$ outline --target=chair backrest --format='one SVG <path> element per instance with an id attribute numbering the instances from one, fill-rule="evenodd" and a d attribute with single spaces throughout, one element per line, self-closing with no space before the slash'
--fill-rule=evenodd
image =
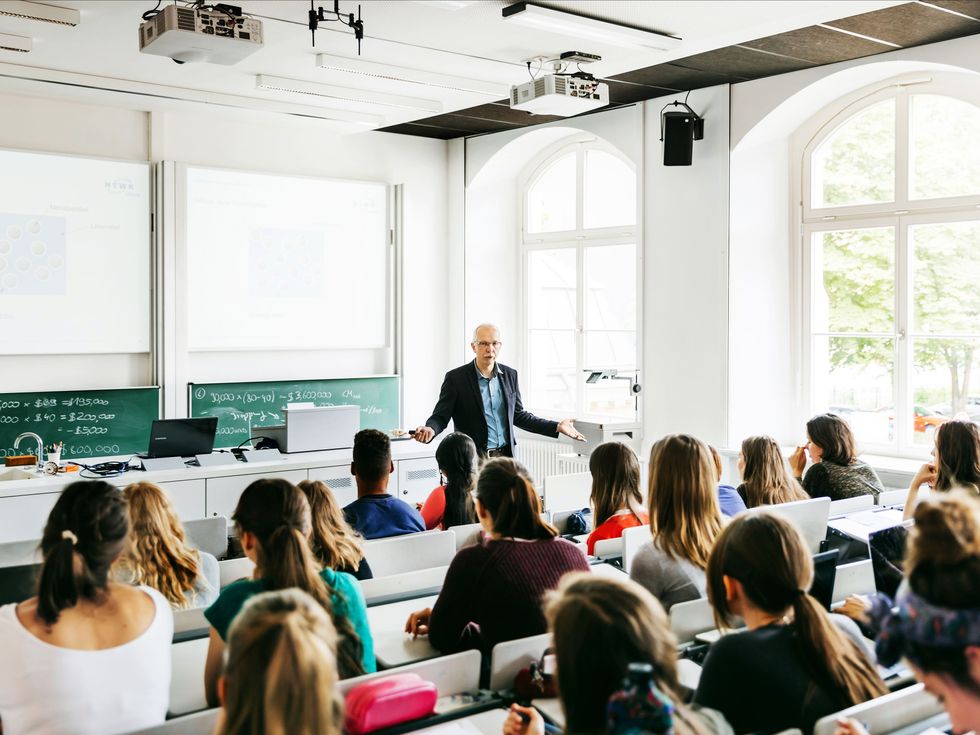
<path id="1" fill-rule="evenodd" d="M 204 673 L 209 643 L 209 639 L 205 637 L 171 644 L 171 670 L 170 703 L 168 713 L 172 716 L 182 715 L 207 708 L 204 687 Z"/>
<path id="2" fill-rule="evenodd" d="M 456 552 L 456 536 L 451 530 L 431 533 L 417 533 L 382 539 L 378 539 L 364 542 L 363 551 L 375 578 L 448 565 Z"/>
<path id="3" fill-rule="evenodd" d="M 239 557 L 241 558 L 230 559 L 219 561 L 219 584 L 222 589 L 226 587 L 233 582 L 243 578 L 249 578 L 252 576 L 255 566 L 253 562 L 247 557 Z"/>
<path id="4" fill-rule="evenodd" d="M 829 513 L 831 517 L 843 515 L 850 512 L 874 507 L 875 500 L 873 495 L 861 495 L 859 496 L 833 501 L 831 501 Z"/>
<path id="5" fill-rule="evenodd" d="M 813 731 L 813 735 L 833 735 L 838 719 L 844 717 L 854 718 L 863 724 L 871 735 L 881 735 L 927 719 L 941 713 L 944 709 L 936 697 L 926 692 L 921 683 L 851 707 L 818 720 Z"/>
<path id="6" fill-rule="evenodd" d="M 465 547 L 479 544 L 483 530 L 481 523 L 471 523 L 452 527 L 448 530 L 454 534 L 456 543 L 456 552 Z"/>
<path id="7" fill-rule="evenodd" d="M 384 604 L 436 594 L 441 590 L 444 581 L 448 566 L 437 567 L 370 579 L 362 580 L 360 584 L 367 605 L 371 606 Z"/>
<path id="8" fill-rule="evenodd" d="M 887 489 L 880 493 L 876 503 L 880 506 L 904 505 L 908 493 L 908 489 Z"/>
<path id="9" fill-rule="evenodd" d="M 647 524 L 641 526 L 625 529 L 622 535 L 622 552 L 623 566 L 627 573 L 631 571 L 632 562 L 636 555 L 642 547 L 652 541 L 650 526 Z"/>
<path id="10" fill-rule="evenodd" d="M 715 622 L 712 608 L 707 598 L 673 604 L 669 612 L 670 628 L 681 644 L 692 642 L 697 634 L 716 629 Z"/>
<path id="11" fill-rule="evenodd" d="M 602 539 L 596 542 L 593 552 L 594 557 L 600 559 L 621 559 L 623 556 L 623 549 L 624 545 L 623 538 Z"/>
<path id="12" fill-rule="evenodd" d="M 207 636 L 210 625 L 204 615 L 205 608 L 200 608 L 182 609 L 173 611 L 174 629 L 175 638 L 181 635 L 196 632 L 203 632 Z"/>
<path id="13" fill-rule="evenodd" d="M 750 513 L 770 512 L 785 518 L 795 524 L 802 533 L 810 552 L 815 553 L 820 552 L 820 544 L 826 537 L 830 506 L 830 499 L 826 497 L 812 499 L 772 505 L 758 506 L 745 512 Z"/>
<path id="14" fill-rule="evenodd" d="M 197 548 L 213 555 L 220 560 L 227 554 L 228 546 L 228 519 L 222 516 L 215 516 L 207 518 L 184 521 L 183 525 L 189 541 Z"/>
<path id="15" fill-rule="evenodd" d="M 440 697 L 476 692 L 479 688 L 482 657 L 479 651 L 472 650 L 400 666 L 394 671 L 382 671 L 344 680 L 338 683 L 338 689 L 341 695 L 345 695 L 352 688 L 361 683 L 396 673 L 415 673 L 423 679 L 436 685 Z"/>
<path id="16" fill-rule="evenodd" d="M 544 652 L 551 644 L 551 633 L 546 633 L 538 635 L 499 643 L 492 648 L 491 655 L 489 688 L 494 691 L 511 688 L 515 677 L 520 670 L 528 666 L 530 662 L 539 660 Z"/>
<path id="17" fill-rule="evenodd" d="M 0 567 L 15 566 L 40 563 L 43 559 L 40 549 L 40 539 L 36 540 L 23 540 L 0 543 Z"/>
<path id="18" fill-rule="evenodd" d="M 868 559 L 858 561 L 840 565 L 837 568 L 833 591 L 833 602 L 841 602 L 847 599 L 852 594 L 868 595 L 876 593 L 876 588 L 872 561 Z"/>
<path id="19" fill-rule="evenodd" d="M 42 564 L 33 563 L 4 567 L 0 567 L 0 605 L 23 602 L 37 593 L 37 584 Z"/>
<path id="20" fill-rule="evenodd" d="M 127 735 L 211 735 L 221 712 L 221 708 L 213 708 L 207 710 L 171 719 L 160 725 L 134 731 L 130 731 Z"/>
<path id="21" fill-rule="evenodd" d="M 544 489 L 544 507 L 553 514 L 557 511 L 568 510 L 579 510 L 590 505 L 592 477 L 590 471 L 570 474 L 549 476 L 545 478 Z"/>

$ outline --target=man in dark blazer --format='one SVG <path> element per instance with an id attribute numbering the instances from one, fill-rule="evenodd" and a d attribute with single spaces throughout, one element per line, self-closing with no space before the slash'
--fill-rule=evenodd
<path id="1" fill-rule="evenodd" d="M 496 361 L 501 345 L 499 330 L 494 325 L 482 324 L 475 330 L 471 346 L 476 356 L 474 361 L 449 371 L 445 376 L 437 403 L 426 423 L 414 431 L 416 441 L 427 443 L 446 428 L 450 420 L 454 422 L 455 430 L 469 435 L 474 441 L 480 454 L 486 456 L 515 456 L 514 427 L 546 436 L 556 437 L 561 433 L 579 441 L 585 438 L 575 429 L 572 418 L 556 422 L 540 418 L 523 409 L 519 387 L 517 371 Z"/>

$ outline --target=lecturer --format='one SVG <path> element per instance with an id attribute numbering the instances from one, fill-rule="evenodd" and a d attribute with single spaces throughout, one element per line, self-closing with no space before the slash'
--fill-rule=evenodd
<path id="1" fill-rule="evenodd" d="M 556 422 L 540 418 L 524 410 L 519 389 L 517 370 L 497 363 L 496 359 L 502 345 L 498 328 L 491 324 L 481 324 L 475 329 L 471 346 L 476 356 L 474 361 L 446 373 L 437 404 L 426 423 L 415 430 L 414 436 L 417 441 L 428 443 L 446 428 L 450 420 L 454 422 L 455 430 L 471 436 L 482 456 L 496 457 L 501 456 L 514 457 L 514 426 L 530 432 L 555 437 L 560 433 L 577 440 L 586 440 L 575 428 L 571 418 Z"/>

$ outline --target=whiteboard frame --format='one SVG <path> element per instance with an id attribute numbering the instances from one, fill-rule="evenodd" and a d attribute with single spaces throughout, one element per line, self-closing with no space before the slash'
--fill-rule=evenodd
<path id="1" fill-rule="evenodd" d="M 392 185 L 383 181 L 314 176 L 283 172 L 276 172 L 176 162 L 174 168 L 176 195 L 174 199 L 176 246 L 176 279 L 181 292 L 178 319 L 178 331 L 183 333 L 183 341 L 187 353 L 272 352 L 318 350 L 395 350 L 394 336 L 399 316 L 396 309 L 397 298 L 395 277 L 397 269 L 393 207 L 394 199 Z M 187 264 L 187 195 L 188 173 L 190 169 L 213 171 L 344 184 L 366 184 L 383 186 L 385 190 L 385 228 L 387 235 L 385 262 L 385 343 L 375 345 L 350 345 L 342 344 L 328 345 L 292 344 L 263 347 L 252 345 L 233 345 L 217 347 L 191 346 L 188 342 L 188 323 L 190 319 L 187 282 L 189 275 Z"/>

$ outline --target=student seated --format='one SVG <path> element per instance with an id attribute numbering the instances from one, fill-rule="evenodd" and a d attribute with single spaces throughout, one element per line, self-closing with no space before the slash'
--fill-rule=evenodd
<path id="1" fill-rule="evenodd" d="M 401 535 L 425 530 L 425 524 L 418 512 L 405 502 L 387 493 L 388 482 L 394 467 L 391 457 L 390 440 L 384 432 L 366 428 L 355 435 L 351 473 L 355 478 L 359 498 L 344 508 L 344 514 L 348 523 L 366 539 L 373 539 Z"/>
<path id="2" fill-rule="evenodd" d="M 728 517 L 732 517 L 745 510 L 746 506 L 743 499 L 738 493 L 736 489 L 732 486 L 722 483 L 723 469 L 722 459 L 718 450 L 713 446 L 708 446 L 716 469 L 718 498 L 719 502 L 719 508 L 724 516 Z"/>
<path id="3" fill-rule="evenodd" d="M 652 445 L 649 464 L 648 503 L 652 542 L 638 551 L 631 568 L 630 576 L 653 594 L 668 612 L 675 603 L 702 598 L 705 594 L 705 569 L 711 548 L 722 527 L 723 517 L 718 506 L 716 469 L 707 445 L 690 435 L 669 435 Z"/>
<path id="4" fill-rule="evenodd" d="M 406 632 L 416 635 L 427 634 L 432 645 L 444 654 L 475 647 L 488 651 L 499 642 L 545 633 L 546 624 L 541 608 L 541 595 L 557 586 L 562 576 L 569 571 L 587 571 L 589 567 L 582 552 L 573 544 L 559 538 L 556 528 L 541 519 L 538 495 L 524 467 L 511 458 L 495 458 L 485 464 L 478 478 L 476 508 L 479 520 L 490 537 L 488 543 L 461 549 L 451 563 L 442 589 L 434 607 L 413 613 L 406 622 Z"/>
<path id="5" fill-rule="evenodd" d="M 835 414 L 822 414 L 812 418 L 806 425 L 808 443 L 802 447 L 798 447 L 788 461 L 794 475 L 811 498 L 829 497 L 832 501 L 871 494 L 876 500 L 884 488 L 874 469 L 858 458 L 854 436 L 847 422 Z M 814 464 L 803 474 L 807 459 L 807 453 Z"/>
<path id="6" fill-rule="evenodd" d="M 830 616 L 808 592 L 813 578 L 812 558 L 798 529 L 788 521 L 767 512 L 753 515 L 744 514 L 732 520 L 717 540 L 708 563 L 708 594 L 719 625 L 730 627 L 736 615 L 743 619 L 748 630 L 727 635 L 713 644 L 705 660 L 694 702 L 721 711 L 737 733 L 772 733 L 795 727 L 808 734 L 821 717 L 888 692 L 863 646 L 860 633 L 853 621 L 841 616 Z"/>
<path id="7" fill-rule="evenodd" d="M 479 467 L 479 458 L 475 444 L 469 436 L 460 432 L 452 432 L 436 448 L 435 456 L 441 476 L 445 478 L 438 488 L 434 489 L 419 509 L 427 529 L 437 529 L 446 530 L 453 526 L 464 525 L 478 522 L 472 499 L 472 492 L 475 488 Z"/>
<path id="8" fill-rule="evenodd" d="M 360 538 L 347 522 L 334 494 L 324 482 L 320 481 L 303 480 L 297 485 L 306 497 L 310 505 L 312 529 L 310 540 L 311 549 L 315 557 L 323 567 L 329 568 L 354 575 L 359 580 L 372 579 L 373 574 L 361 547 Z"/>
<path id="9" fill-rule="evenodd" d="M 919 489 L 923 484 L 942 492 L 955 488 L 962 488 L 971 495 L 976 496 L 980 495 L 980 428 L 974 422 L 954 420 L 940 425 L 935 431 L 935 444 L 932 452 L 933 461 L 922 465 L 911 483 L 904 508 L 904 518 L 911 518 L 916 505 Z"/>
<path id="10" fill-rule="evenodd" d="M 646 663 L 652 666 L 660 717 L 664 727 L 656 732 L 673 732 L 677 735 L 726 735 L 733 732 L 719 712 L 685 706 L 680 691 L 677 672 L 677 645 L 662 607 L 647 591 L 633 582 L 586 574 L 568 574 L 562 581 L 557 591 L 548 596 L 546 615 L 554 640 L 558 693 L 568 733 L 607 733 L 607 704 L 612 694 L 620 689 L 632 663 Z M 504 735 L 544 735 L 544 719 L 536 709 L 514 704 L 503 729 Z"/>
<path id="11" fill-rule="evenodd" d="M 220 590 L 220 579 L 217 559 L 211 554 L 194 548 L 187 542 L 184 528 L 165 493 L 156 485 L 146 482 L 129 484 L 123 491 L 127 501 L 130 529 L 125 551 L 113 566 L 112 579 L 121 583 L 149 586 L 162 593 L 174 609 L 206 607 L 214 602 Z"/>
<path id="12" fill-rule="evenodd" d="M 218 692 L 223 708 L 214 731 L 215 735 L 238 735 L 246 733 L 279 733 L 283 735 L 341 735 L 343 703 L 337 691 L 337 635 L 327 613 L 313 598 L 296 588 L 259 594 L 249 600 L 231 626 L 228 636 L 228 658 L 224 673 L 218 684 Z"/>
<path id="13" fill-rule="evenodd" d="M 211 626 L 209 646 L 205 670 L 205 691 L 208 703 L 214 707 L 218 702 L 216 686 L 219 677 L 229 627 L 247 600 L 261 592 L 297 588 L 311 595 L 328 613 L 340 637 L 338 652 L 338 667 L 341 679 L 376 671 L 373 642 L 367 619 L 366 606 L 359 584 L 353 576 L 327 568 L 321 570 L 310 549 L 308 537 L 311 531 L 310 505 L 301 491 L 285 479 L 262 478 L 253 482 L 243 492 L 233 516 L 244 554 L 256 564 L 253 579 L 241 579 L 225 587 L 214 604 L 204 612 Z"/>
<path id="14" fill-rule="evenodd" d="M 754 436 L 743 440 L 738 460 L 738 468 L 743 482 L 736 489 L 748 508 L 810 499 L 810 497 L 790 474 L 778 443 L 770 436 Z"/>
<path id="15" fill-rule="evenodd" d="M 980 732 L 980 508 L 974 499 L 961 492 L 955 492 L 919 504 L 915 511 L 915 525 L 910 534 L 908 556 L 906 560 L 907 587 L 899 590 L 894 610 L 887 602 L 876 647 L 882 665 L 891 665 L 903 658 L 916 678 L 943 704 L 951 720 L 951 733 Z M 841 721 L 837 732 L 841 735 L 864 733 L 864 728 L 852 720 Z"/>
<path id="16" fill-rule="evenodd" d="M 591 503 L 593 510 L 595 527 L 587 540 L 587 553 L 593 556 L 596 543 L 601 540 L 620 538 L 625 529 L 649 524 L 649 518 L 643 507 L 643 500 L 640 491 L 640 466 L 636 455 L 631 448 L 620 442 L 608 442 L 600 445 L 591 453 L 589 467 L 592 476 Z"/>
<path id="17" fill-rule="evenodd" d="M 104 481 L 78 481 L 65 487 L 50 513 L 40 546 L 44 556 L 37 597 L 0 608 L 0 724 L 4 735 L 27 733 L 82 735 L 127 732 L 161 724 L 166 716 L 169 700 L 173 619 L 169 603 L 156 589 L 118 584 L 107 580 L 111 566 L 124 550 L 129 525 L 123 492 Z"/>

